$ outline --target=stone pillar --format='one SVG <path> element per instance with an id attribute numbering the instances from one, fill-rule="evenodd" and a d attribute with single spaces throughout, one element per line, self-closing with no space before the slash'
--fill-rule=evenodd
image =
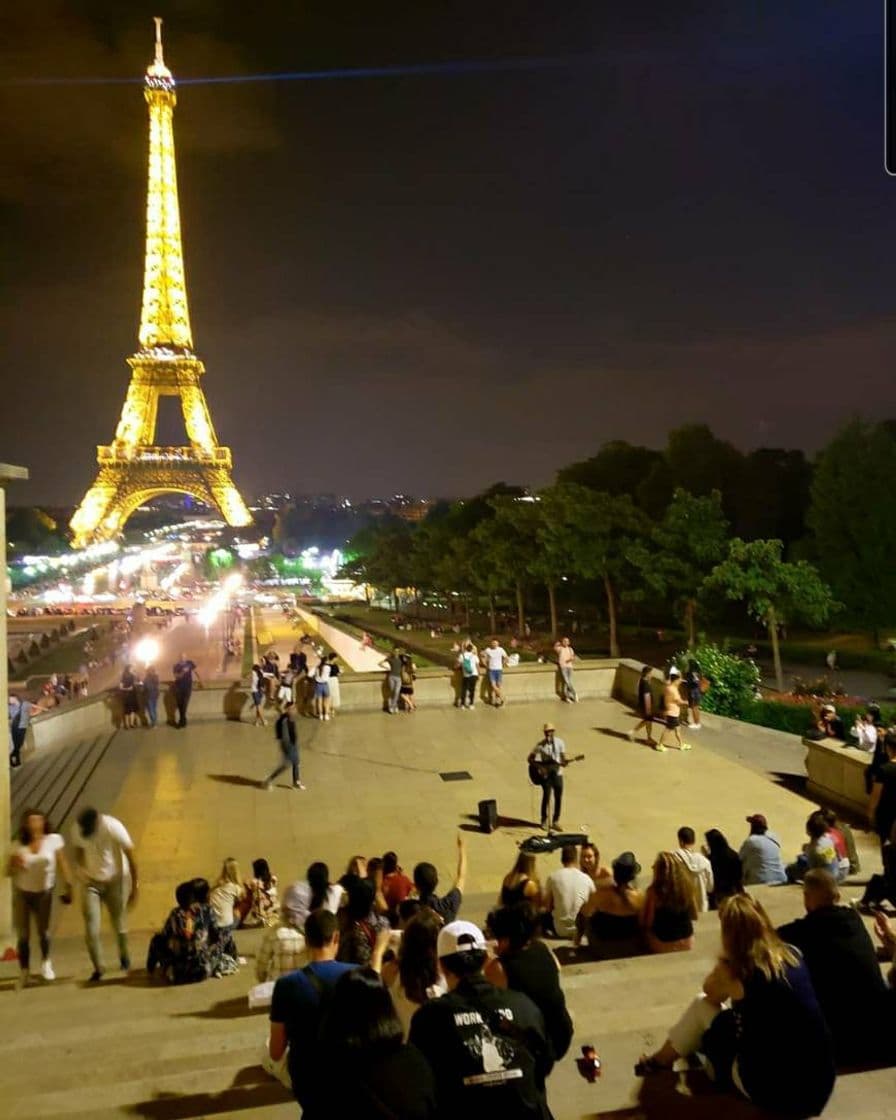
<path id="1" fill-rule="evenodd" d="M 0 672 L 0 710 L 3 720 L 7 723 L 8 701 L 7 600 L 8 573 L 7 569 L 5 484 L 12 480 L 28 480 L 28 469 L 0 463 L 0 655 L 3 663 Z M 8 860 L 12 827 L 10 819 L 10 773 L 8 757 L 8 724 L 5 730 L 6 747 L 4 751 L 7 760 L 0 765 L 0 848 L 4 871 Z M 5 949 L 12 943 L 11 880 L 4 874 L 0 878 L 0 947 Z"/>

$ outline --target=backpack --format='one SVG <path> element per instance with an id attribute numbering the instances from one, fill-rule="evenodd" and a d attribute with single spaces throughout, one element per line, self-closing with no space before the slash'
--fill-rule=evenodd
<path id="1" fill-rule="evenodd" d="M 477 675 L 477 664 L 475 655 L 470 652 L 465 652 L 461 658 L 461 664 L 463 675 L 468 676 Z"/>

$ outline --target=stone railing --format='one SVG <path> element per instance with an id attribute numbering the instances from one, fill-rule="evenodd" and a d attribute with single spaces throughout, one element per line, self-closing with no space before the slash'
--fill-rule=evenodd
<path id="1" fill-rule="evenodd" d="M 865 773 L 871 761 L 869 753 L 830 739 L 817 741 L 805 738 L 803 742 L 806 747 L 807 792 L 821 803 L 830 803 L 858 814 L 864 818 L 867 811 L 869 797 L 865 782 Z"/>

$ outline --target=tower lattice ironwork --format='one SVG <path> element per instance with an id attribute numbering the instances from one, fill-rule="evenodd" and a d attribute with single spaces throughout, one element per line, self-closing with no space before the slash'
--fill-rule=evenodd
<path id="1" fill-rule="evenodd" d="M 127 360 L 133 374 L 112 444 L 97 447 L 99 473 L 70 521 L 76 547 L 115 537 L 133 512 L 142 504 L 161 493 L 182 492 L 218 509 L 231 527 L 251 524 L 250 514 L 231 477 L 231 449 L 219 445 L 200 380 L 205 368 L 193 351 L 181 238 L 172 116 L 176 100 L 174 79 L 163 58 L 160 19 L 156 19 L 155 59 L 146 71 L 144 93 L 149 112 L 149 149 L 145 265 L 138 352 Z M 179 397 L 189 446 L 158 446 L 155 442 L 158 402 L 161 396 Z"/>

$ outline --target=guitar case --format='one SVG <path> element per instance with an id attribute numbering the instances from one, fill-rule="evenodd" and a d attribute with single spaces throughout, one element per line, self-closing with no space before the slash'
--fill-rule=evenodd
<path id="1" fill-rule="evenodd" d="M 519 846 L 521 851 L 530 854 L 540 854 L 549 853 L 568 845 L 579 846 L 589 841 L 586 833 L 552 833 L 543 835 L 534 835 L 521 842 Z"/>

